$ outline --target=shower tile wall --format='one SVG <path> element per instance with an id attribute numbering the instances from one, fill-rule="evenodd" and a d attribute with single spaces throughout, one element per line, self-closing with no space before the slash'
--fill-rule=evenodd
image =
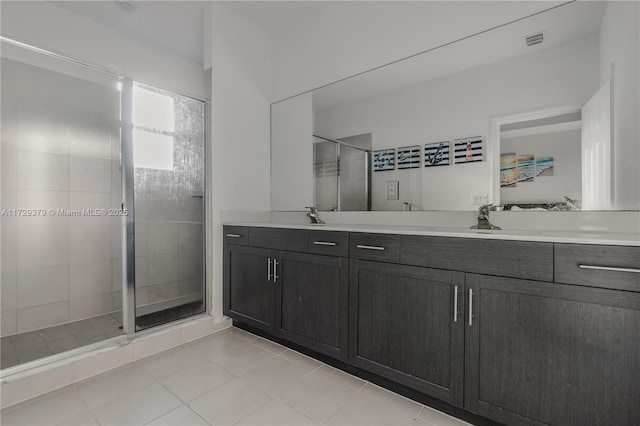
<path id="1" fill-rule="evenodd" d="M 119 140 L 119 99 L 117 89 L 2 58 L 2 140 L 1 199 L 2 209 L 81 209 L 118 208 L 120 203 Z M 2 307 L 2 337 L 120 310 L 120 218 L 51 216 L 41 217 L 2 217 Z"/>

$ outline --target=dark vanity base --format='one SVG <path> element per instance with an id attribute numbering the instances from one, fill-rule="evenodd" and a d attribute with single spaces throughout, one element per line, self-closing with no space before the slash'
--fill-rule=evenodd
<path id="1" fill-rule="evenodd" d="M 233 319 L 233 325 L 238 328 L 245 330 L 251 333 L 265 338 L 308 356 L 372 383 L 425 405 L 477 426 L 501 426 L 502 424 L 480 416 L 473 414 L 462 409 L 417 391 L 361 369 L 337 360 L 336 359 L 276 337 L 250 326 Z"/>

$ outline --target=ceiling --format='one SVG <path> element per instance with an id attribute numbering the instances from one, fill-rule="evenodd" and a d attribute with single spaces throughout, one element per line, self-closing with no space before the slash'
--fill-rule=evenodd
<path id="1" fill-rule="evenodd" d="M 76 14 L 92 20 L 139 40 L 161 49 L 169 51 L 198 64 L 203 64 L 204 38 L 204 13 L 205 1 L 126 1 L 136 7 L 134 11 L 127 11 L 122 8 L 114 1 L 101 0 L 95 1 L 50 1 L 54 4 Z"/>

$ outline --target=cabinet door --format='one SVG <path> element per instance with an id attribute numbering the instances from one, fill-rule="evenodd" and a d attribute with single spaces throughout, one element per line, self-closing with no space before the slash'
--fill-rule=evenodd
<path id="1" fill-rule="evenodd" d="M 463 398 L 464 325 L 463 321 L 464 273 L 360 260 L 351 260 L 349 287 L 349 361 L 357 366 L 458 406 L 462 406 Z"/>
<path id="2" fill-rule="evenodd" d="M 276 286 L 276 332 L 278 336 L 330 356 L 346 361 L 347 357 L 347 321 L 348 285 L 347 258 L 286 252 L 281 252 L 278 263 Z"/>
<path id="3" fill-rule="evenodd" d="M 468 274 L 466 285 L 473 294 L 466 313 L 472 312 L 471 322 L 466 318 L 465 409 L 508 425 L 640 425 L 640 293 Z"/>
<path id="4" fill-rule="evenodd" d="M 274 285 L 272 277 L 272 257 L 268 249 L 243 246 L 227 245 L 224 252 L 224 314 L 246 324 L 268 332 L 274 332 Z"/>

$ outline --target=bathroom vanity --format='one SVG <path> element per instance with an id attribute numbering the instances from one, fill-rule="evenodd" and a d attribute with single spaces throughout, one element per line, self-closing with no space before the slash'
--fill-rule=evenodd
<path id="1" fill-rule="evenodd" d="M 634 239 L 584 239 L 577 236 L 475 231 L 439 232 L 406 227 L 382 228 L 264 224 L 224 226 L 224 313 L 237 321 L 282 341 L 289 342 L 367 372 L 488 419 L 510 425 L 632 425 L 640 423 L 640 350 L 640 248 Z"/>

